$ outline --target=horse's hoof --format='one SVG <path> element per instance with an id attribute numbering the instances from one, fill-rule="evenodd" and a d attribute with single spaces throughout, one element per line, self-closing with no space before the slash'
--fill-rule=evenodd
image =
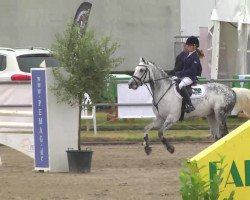
<path id="1" fill-rule="evenodd" d="M 174 153 L 175 149 L 173 145 L 169 145 L 166 147 L 167 149 L 171 154 Z"/>
<path id="2" fill-rule="evenodd" d="M 146 154 L 149 155 L 150 155 L 151 151 L 152 153 L 152 148 L 149 146 L 145 146 L 144 149 Z"/>

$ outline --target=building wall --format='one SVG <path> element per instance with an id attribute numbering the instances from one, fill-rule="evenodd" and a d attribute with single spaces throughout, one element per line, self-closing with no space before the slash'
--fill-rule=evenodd
<path id="1" fill-rule="evenodd" d="M 124 1 L 112 0 L 88 0 L 93 4 L 88 25 L 94 28 L 99 35 L 112 35 L 112 38 L 118 42 L 121 46 L 117 53 L 120 56 L 125 58 L 124 63 L 116 69 L 119 70 L 133 70 L 138 63 L 141 56 L 154 61 L 165 69 L 173 67 L 174 61 L 174 36 L 179 35 L 180 25 L 180 1 L 172 0 L 167 1 L 163 0 L 154 1 L 150 0 L 128 0 Z M 62 33 L 65 28 L 68 21 L 74 17 L 77 9 L 83 0 L 25 0 L 0 0 L 0 46 L 13 47 L 40 46 L 50 48 L 55 41 L 55 33 Z"/>
<path id="2" fill-rule="evenodd" d="M 218 78 L 224 79 L 229 78 L 233 78 L 233 75 L 237 74 L 237 52 L 238 34 L 237 27 L 230 23 L 225 22 L 221 22 L 220 33 L 220 42 L 219 59 Z"/>
<path id="3" fill-rule="evenodd" d="M 212 53 L 210 48 L 211 46 L 211 39 L 208 32 L 209 29 L 213 24 L 211 20 L 211 16 L 213 9 L 214 9 L 216 0 L 180 0 L 180 7 L 181 11 L 180 18 L 181 23 L 180 28 L 181 36 L 188 36 L 192 35 L 199 36 L 200 44 L 200 49 L 205 53 L 205 57 L 201 59 L 202 67 L 203 68 L 202 72 L 202 76 L 207 77 L 205 78 L 210 78 L 211 65 L 208 64 L 211 60 L 211 53 Z M 182 40 L 185 42 L 186 38 Z"/>
<path id="4" fill-rule="evenodd" d="M 180 0 L 181 16 L 181 35 L 184 36 L 195 35 L 199 36 L 200 32 L 199 28 L 202 27 L 208 27 L 212 25 L 211 20 L 211 16 L 212 12 L 215 7 L 215 4 L 216 0 Z"/>
<path id="5" fill-rule="evenodd" d="M 14 47 L 27 46 L 37 46 L 50 47 L 55 40 L 55 34 L 64 30 L 66 24 L 70 17 L 74 17 L 75 12 L 77 8 L 82 1 L 80 0 L 69 1 L 67 0 L 45 0 L 41 1 L 37 0 L 0 0 L 0 46 Z"/>

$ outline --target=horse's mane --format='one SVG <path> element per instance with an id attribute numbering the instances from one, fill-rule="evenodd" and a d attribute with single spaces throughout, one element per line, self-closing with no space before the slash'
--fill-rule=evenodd
<path id="1" fill-rule="evenodd" d="M 158 68 L 159 73 L 160 71 L 161 76 L 166 77 L 168 77 L 167 73 L 160 67 L 154 62 L 153 61 L 149 61 L 149 63 L 151 63 L 157 70 Z"/>

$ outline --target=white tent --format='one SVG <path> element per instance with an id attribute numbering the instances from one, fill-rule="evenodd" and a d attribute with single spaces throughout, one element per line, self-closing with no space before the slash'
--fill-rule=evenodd
<path id="1" fill-rule="evenodd" d="M 211 19 L 213 23 L 212 38 L 212 42 L 211 73 L 211 79 L 224 78 L 231 78 L 235 74 L 245 74 L 250 73 L 250 68 L 247 67 L 248 51 L 248 41 L 250 26 L 250 0 L 236 0 L 232 1 L 224 0 L 217 0 L 214 8 L 212 14 Z"/>

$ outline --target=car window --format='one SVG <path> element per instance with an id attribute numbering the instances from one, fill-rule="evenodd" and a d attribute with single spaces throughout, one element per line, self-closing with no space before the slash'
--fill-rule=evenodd
<path id="1" fill-rule="evenodd" d="M 53 57 L 51 55 L 41 54 L 32 54 L 30 55 L 22 55 L 17 57 L 17 60 L 20 70 L 24 72 L 30 72 L 31 70 L 31 68 L 38 68 L 53 67 L 57 67 L 59 66 L 59 62 Z"/>
<path id="2" fill-rule="evenodd" d="M 2 55 L 0 55 L 0 71 L 2 71 L 6 69 L 6 56 Z"/>

